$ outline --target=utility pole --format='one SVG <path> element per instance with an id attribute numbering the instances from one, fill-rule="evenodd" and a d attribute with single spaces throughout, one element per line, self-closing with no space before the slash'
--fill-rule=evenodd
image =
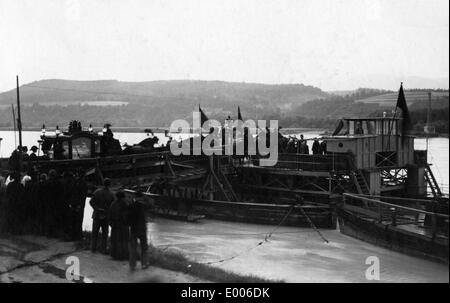
<path id="1" fill-rule="evenodd" d="M 23 167 L 22 140 L 22 126 L 21 119 L 20 100 L 19 83 L 19 79 L 17 74 L 16 77 L 16 82 L 17 100 L 17 104 L 18 116 L 17 123 L 19 135 L 19 170 L 22 171 Z"/>

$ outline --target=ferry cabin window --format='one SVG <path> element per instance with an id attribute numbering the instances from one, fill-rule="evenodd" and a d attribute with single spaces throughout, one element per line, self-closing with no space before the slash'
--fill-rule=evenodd
<path id="1" fill-rule="evenodd" d="M 355 121 L 355 134 L 358 135 L 363 135 L 364 133 L 363 127 L 362 126 L 362 122 L 360 121 Z"/>
<path id="2" fill-rule="evenodd" d="M 367 134 L 370 135 L 375 135 L 376 133 L 376 126 L 375 121 L 366 121 Z"/>
<path id="3" fill-rule="evenodd" d="M 383 133 L 383 124 L 382 122 L 384 121 L 380 120 L 377 120 L 376 123 L 376 134 L 378 135 L 382 135 Z"/>
<path id="4" fill-rule="evenodd" d="M 72 159 L 89 158 L 91 155 L 91 139 L 89 138 L 80 137 L 72 140 Z"/>
<path id="5" fill-rule="evenodd" d="M 348 125 L 349 129 L 349 135 L 353 135 L 355 134 L 354 129 L 355 131 L 354 125 L 355 127 L 355 122 L 351 120 L 349 122 L 349 127 Z"/>

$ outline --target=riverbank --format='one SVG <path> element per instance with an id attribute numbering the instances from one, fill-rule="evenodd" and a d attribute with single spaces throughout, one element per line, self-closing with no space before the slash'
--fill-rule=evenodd
<path id="1" fill-rule="evenodd" d="M 65 242 L 55 239 L 31 235 L 15 236 L 3 234 L 0 237 L 0 282 L 19 283 L 33 282 L 42 283 L 55 283 L 74 282 L 83 283 L 154 282 L 172 283 L 237 282 L 249 282 L 253 283 L 272 282 L 261 278 L 230 273 L 224 270 L 189 261 L 179 253 L 151 247 L 149 251 L 149 260 L 150 266 L 146 269 L 129 270 L 128 262 L 112 260 L 110 256 L 97 253 L 93 253 L 86 249 L 87 241 L 77 242 Z M 80 276 L 72 281 L 66 279 L 66 270 L 71 264 L 66 264 L 68 256 L 78 258 L 80 266 Z"/>

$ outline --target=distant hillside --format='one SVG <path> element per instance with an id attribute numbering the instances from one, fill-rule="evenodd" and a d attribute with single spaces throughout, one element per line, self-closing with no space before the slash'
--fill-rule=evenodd
<path id="1" fill-rule="evenodd" d="M 332 95 L 344 97 L 347 96 L 353 96 L 357 98 L 366 98 L 370 96 L 374 96 L 381 95 L 388 93 L 393 93 L 392 91 L 380 89 L 366 88 L 359 88 L 355 90 L 331 91 L 327 92 Z"/>
<path id="2" fill-rule="evenodd" d="M 333 94 L 329 97 L 325 99 L 315 100 L 309 101 L 295 108 L 283 117 L 281 124 L 286 127 L 311 127 L 333 129 L 337 119 L 344 117 L 355 117 L 382 116 L 383 112 L 390 113 L 394 110 L 397 100 L 398 92 L 389 92 L 371 89 L 359 89 L 348 94 Z M 428 103 L 428 90 L 419 90 L 405 91 L 405 96 L 411 116 L 413 130 L 418 133 L 422 132 L 426 120 Z M 431 121 L 437 132 L 442 133 L 448 133 L 449 121 L 448 117 L 449 105 L 448 91 L 438 90 L 432 91 L 432 104 Z"/>
<path id="3" fill-rule="evenodd" d="M 392 92 L 369 97 L 356 100 L 356 102 L 369 103 L 374 103 L 382 105 L 395 105 L 397 101 L 398 92 Z M 411 104 L 420 101 L 420 102 L 428 100 L 428 93 L 430 90 L 420 89 L 416 90 L 405 90 L 405 97 L 408 103 Z M 444 99 L 449 97 L 449 90 L 431 90 L 432 96 L 432 102 Z"/>
<path id="4" fill-rule="evenodd" d="M 317 88 L 300 84 L 267 85 L 263 84 L 226 82 L 218 81 L 189 81 L 185 80 L 138 82 L 122 82 L 114 80 L 88 81 L 56 80 L 42 80 L 20 86 L 21 100 L 25 103 L 53 104 L 76 103 L 90 101 L 116 101 L 150 105 L 160 104 L 163 102 L 167 104 L 174 104 L 187 103 L 191 104 L 220 105 L 231 104 L 235 106 L 252 103 L 252 105 L 274 103 L 286 108 L 291 104 L 297 105 L 316 98 L 326 97 L 328 94 Z M 0 104 L 10 104 L 16 101 L 16 93 L 14 89 L 0 94 Z"/>
<path id="5" fill-rule="evenodd" d="M 294 84 L 272 85 L 248 83 L 236 83 L 217 81 L 189 81 L 185 80 L 169 81 L 135 82 L 121 82 L 113 80 L 91 81 L 49 80 L 42 80 L 20 86 L 21 103 L 23 104 L 23 126 L 37 126 L 47 123 L 65 125 L 69 119 L 77 119 L 87 123 L 98 123 L 111 122 L 117 126 L 134 126 L 139 125 L 168 126 L 175 119 L 189 119 L 194 109 L 200 104 L 209 117 L 222 120 L 229 115 L 235 117 L 237 113 L 237 106 L 241 107 L 244 118 L 263 117 L 288 112 L 292 109 L 308 101 L 325 98 L 330 96 L 318 88 L 301 84 Z M 10 104 L 16 103 L 16 91 L 12 90 L 0 94 L 0 107 L 4 107 L 0 114 L 3 125 L 10 125 Z M 99 106 L 103 102 L 117 106 Z M 93 106 L 81 106 L 86 103 Z"/>

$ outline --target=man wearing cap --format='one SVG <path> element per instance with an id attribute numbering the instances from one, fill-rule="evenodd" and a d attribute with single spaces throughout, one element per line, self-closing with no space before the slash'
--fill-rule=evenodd
<path id="1" fill-rule="evenodd" d="M 108 232 L 109 227 L 108 226 L 107 214 L 111 205 L 114 200 L 114 195 L 110 189 L 111 181 L 109 178 L 105 178 L 102 188 L 96 190 L 93 194 L 93 196 L 90 201 L 90 204 L 94 210 L 92 218 L 93 218 L 92 237 L 92 244 L 91 251 L 96 252 L 97 248 L 97 244 L 98 234 L 101 227 L 102 230 L 102 236 L 100 253 L 107 253 L 106 248 L 107 244 Z"/>
<path id="2" fill-rule="evenodd" d="M 37 157 L 36 153 L 38 149 L 35 145 L 33 146 L 32 146 L 30 150 L 31 150 L 31 153 L 28 158 L 30 162 L 31 161 L 36 161 L 37 159 Z"/>

